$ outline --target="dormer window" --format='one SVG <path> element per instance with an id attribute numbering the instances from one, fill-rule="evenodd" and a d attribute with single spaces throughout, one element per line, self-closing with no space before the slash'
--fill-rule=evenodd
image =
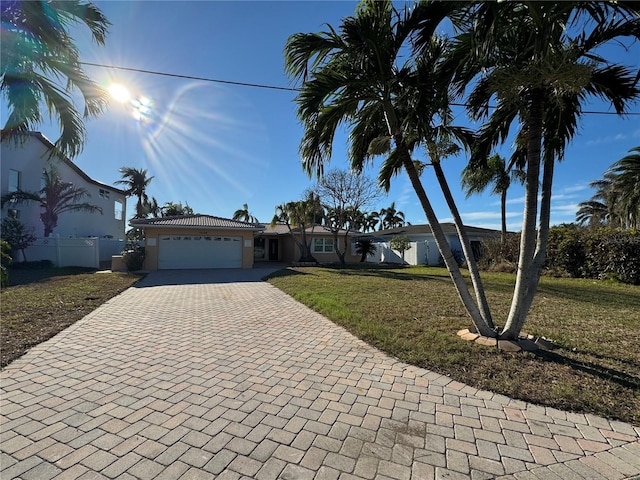
<path id="1" fill-rule="evenodd" d="M 110 193 L 108 190 L 104 189 L 99 189 L 99 194 L 100 198 L 109 199 Z"/>

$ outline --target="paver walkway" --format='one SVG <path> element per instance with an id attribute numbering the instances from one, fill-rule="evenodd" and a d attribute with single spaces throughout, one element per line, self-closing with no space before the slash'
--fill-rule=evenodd
<path id="1" fill-rule="evenodd" d="M 231 282 L 264 272 L 226 272 L 226 283 L 215 282 L 212 272 L 168 272 L 152 274 L 138 287 L 127 290 L 57 336 L 34 349 L 1 372 L 1 479 L 34 479 L 178 479 L 215 478 L 300 479 L 467 479 L 511 478 L 520 479 L 624 479 L 640 474 L 640 427 L 588 415 L 574 414 L 528 404 L 461 384 L 443 376 L 404 364 L 379 352 L 265 282 Z"/>

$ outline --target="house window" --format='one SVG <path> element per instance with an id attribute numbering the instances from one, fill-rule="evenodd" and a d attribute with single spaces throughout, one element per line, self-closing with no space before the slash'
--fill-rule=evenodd
<path id="1" fill-rule="evenodd" d="M 313 253 L 334 253 L 334 240 L 330 238 L 313 238 Z"/>
<path id="2" fill-rule="evenodd" d="M 123 218 L 123 206 L 122 202 L 118 201 L 114 201 L 114 216 L 115 220 L 122 220 Z"/>
<path id="3" fill-rule="evenodd" d="M 16 170 L 10 169 L 8 177 L 8 192 L 11 193 L 17 191 L 21 189 L 21 172 Z"/>
<path id="4" fill-rule="evenodd" d="M 109 199 L 110 193 L 108 190 L 103 189 L 99 189 L 99 197 L 102 198 Z"/>

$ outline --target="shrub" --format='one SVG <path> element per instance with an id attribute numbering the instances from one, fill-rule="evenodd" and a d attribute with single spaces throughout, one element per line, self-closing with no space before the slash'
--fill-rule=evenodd
<path id="1" fill-rule="evenodd" d="M 0 240 L 0 288 L 4 288 L 8 286 L 9 280 L 8 271 L 8 267 L 11 263 L 12 259 L 10 255 L 11 247 L 9 243 L 4 240 Z"/>
<path id="2" fill-rule="evenodd" d="M 122 251 L 123 260 L 129 271 L 135 271 L 142 270 L 144 265 L 145 255 L 145 250 L 143 246 L 132 246 Z"/>
<path id="3" fill-rule="evenodd" d="M 520 238 L 519 234 L 511 233 L 507 233 L 504 246 L 499 238 L 488 239 L 482 242 L 481 254 L 478 263 L 480 268 L 492 271 L 509 272 L 515 271 L 519 255 L 519 242 Z"/>
<path id="4" fill-rule="evenodd" d="M 640 285 L 640 234 L 633 230 L 620 230 L 609 228 L 603 228 L 588 232 L 586 243 L 585 276 L 596 278 L 613 278 L 625 283 Z"/>
<path id="5" fill-rule="evenodd" d="M 586 228 L 570 224 L 550 228 L 546 268 L 555 273 L 565 273 L 573 277 L 596 278 L 613 278 L 625 283 L 640 284 L 640 234 L 634 230 L 624 230 L 607 227 L 595 228 Z"/>
<path id="6" fill-rule="evenodd" d="M 550 227 L 546 261 L 546 268 L 552 272 L 559 273 L 565 273 L 572 277 L 580 277 L 585 274 L 584 269 L 586 255 L 584 233 L 584 229 L 572 224 Z"/>

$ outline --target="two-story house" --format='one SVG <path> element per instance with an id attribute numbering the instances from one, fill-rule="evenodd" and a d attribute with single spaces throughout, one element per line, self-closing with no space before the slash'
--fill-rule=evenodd
<path id="1" fill-rule="evenodd" d="M 49 164 L 55 168 L 62 181 L 73 183 L 75 187 L 86 189 L 91 194 L 80 201 L 101 207 L 103 213 L 75 212 L 67 212 L 59 216 L 58 224 L 51 235 L 62 237 L 91 237 L 124 239 L 126 223 L 126 196 L 124 191 L 92 179 L 69 159 L 57 155 L 49 156 L 54 144 L 40 133 L 33 132 L 24 137 L 24 142 L 18 143 L 12 141 L 0 143 L 0 190 L 2 196 L 17 190 L 39 192 L 43 186 L 43 170 L 49 168 Z M 44 229 L 40 217 L 41 207 L 35 202 L 14 203 L 8 202 L 3 207 L 1 213 L 2 219 L 9 216 L 17 218 L 26 226 L 34 228 L 34 234 L 39 237 L 44 236 Z"/>

